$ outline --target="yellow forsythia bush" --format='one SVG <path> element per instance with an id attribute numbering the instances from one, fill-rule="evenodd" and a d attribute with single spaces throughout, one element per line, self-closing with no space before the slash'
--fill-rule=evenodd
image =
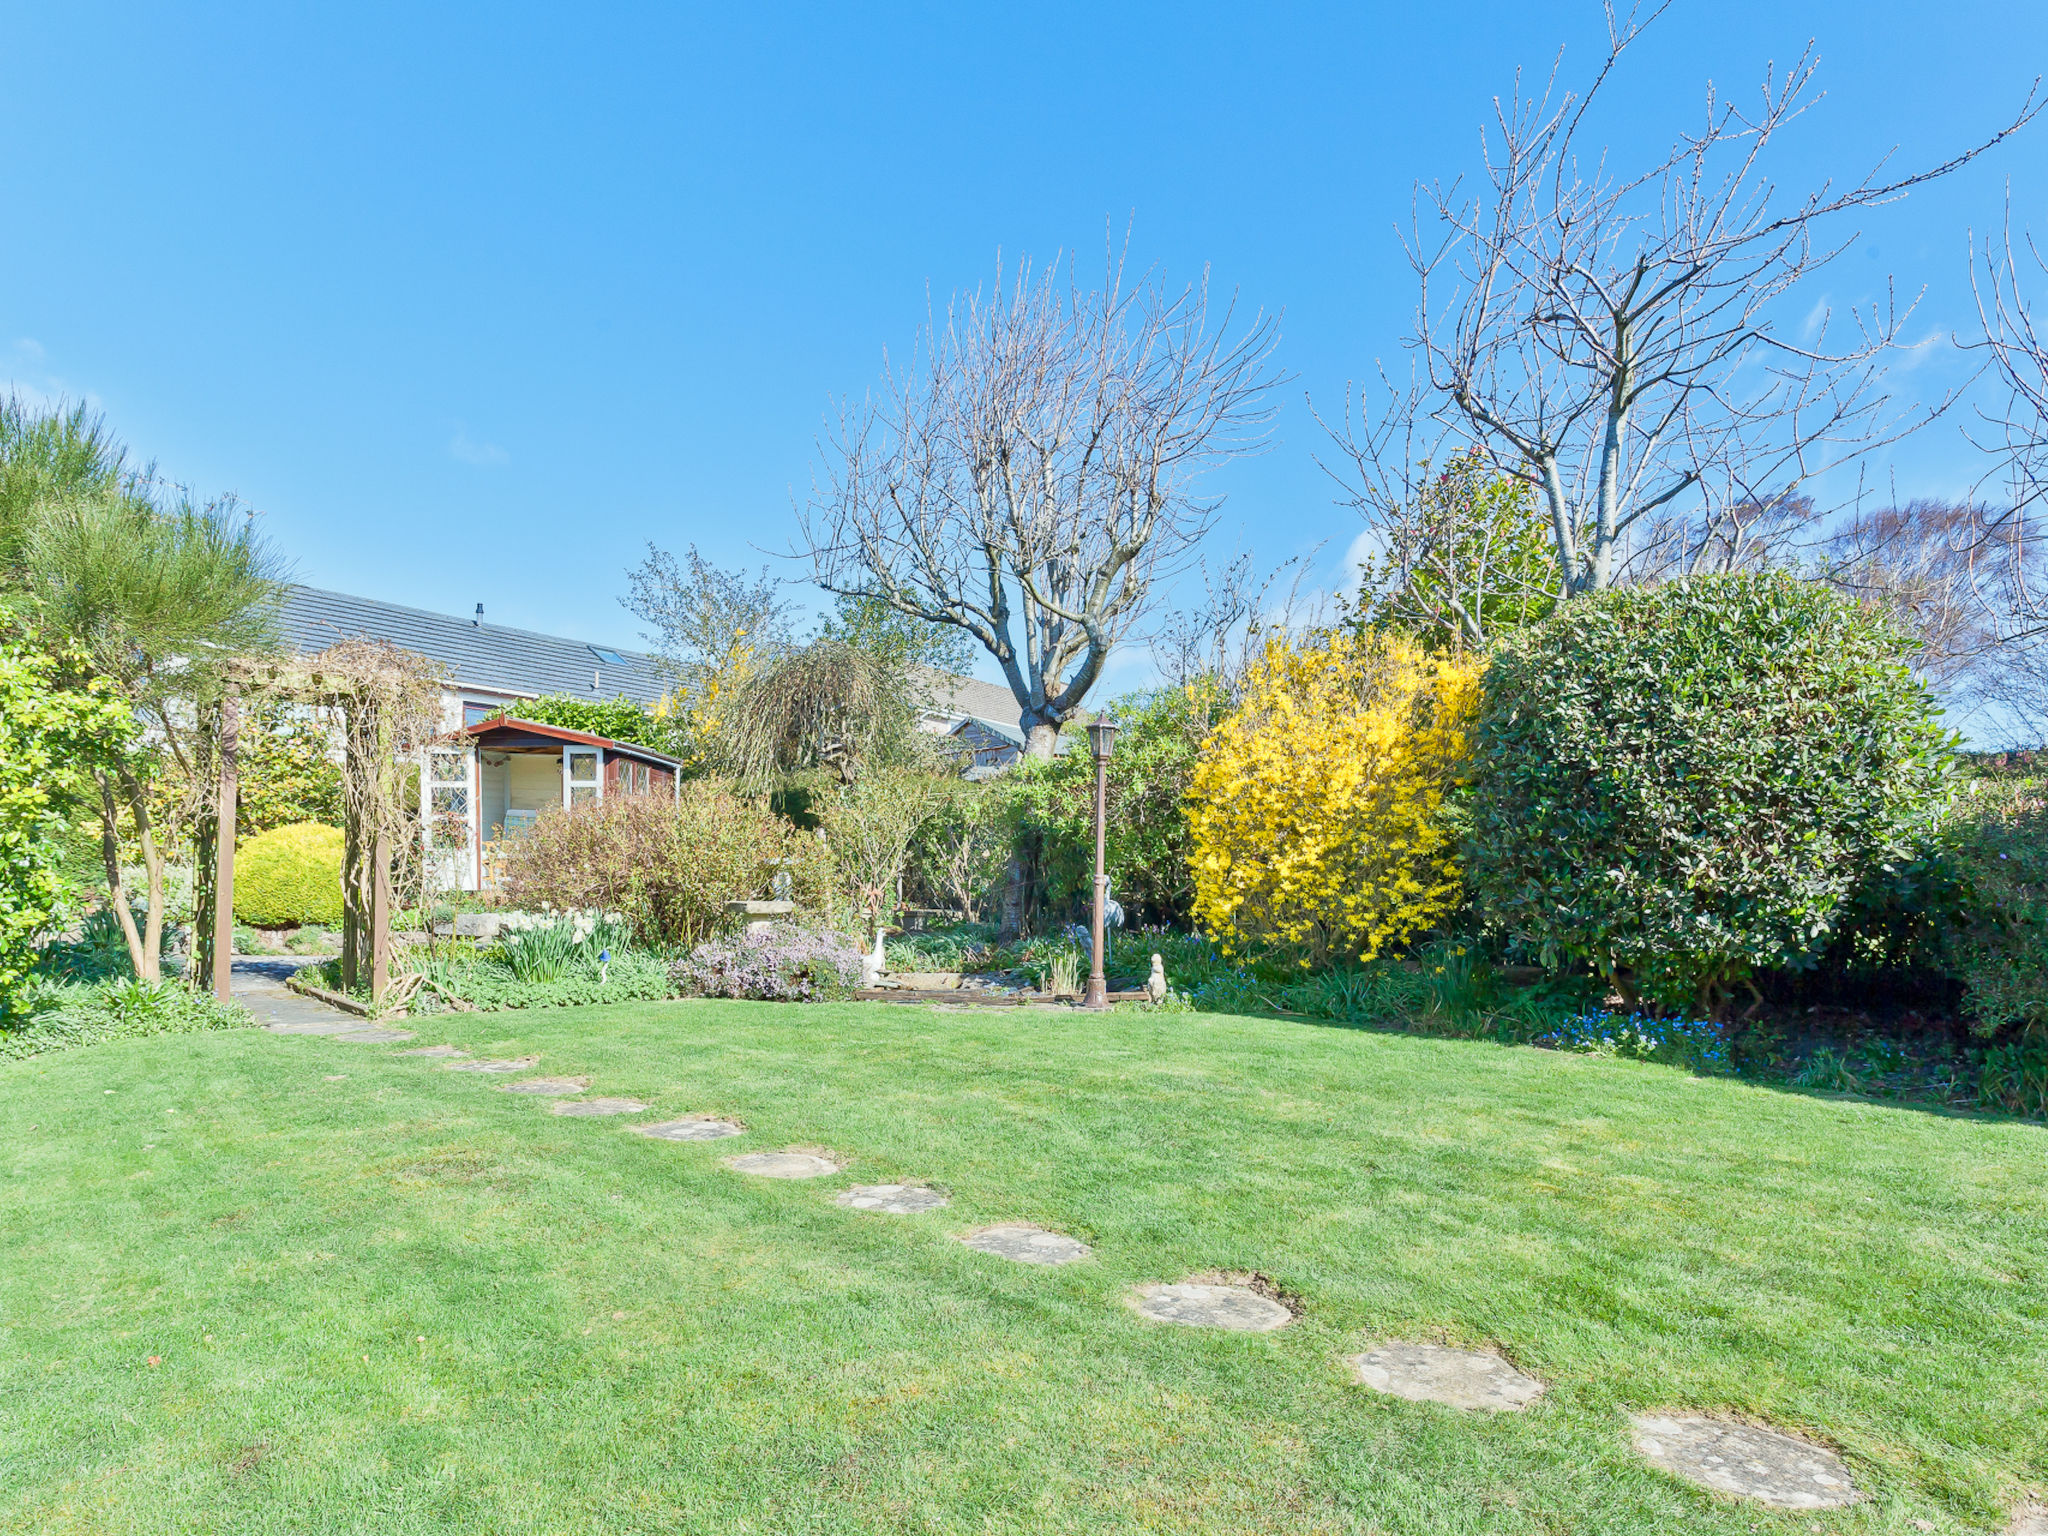
<path id="1" fill-rule="evenodd" d="M 1240 707 L 1209 736 L 1193 776 L 1188 806 L 1197 920 L 1231 953 L 1273 945 L 1298 950 L 1304 963 L 1370 958 L 1428 928 L 1456 905 L 1461 885 L 1453 838 L 1442 811 L 1465 761 L 1478 697 L 1479 663 L 1459 656 L 1429 656 L 1404 638 L 1334 632 L 1297 647 L 1276 640 L 1251 672 Z"/>

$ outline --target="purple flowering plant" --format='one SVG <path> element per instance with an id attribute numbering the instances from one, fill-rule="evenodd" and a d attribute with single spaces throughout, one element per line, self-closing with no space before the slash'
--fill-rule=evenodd
<path id="1" fill-rule="evenodd" d="M 861 972 L 861 952 L 853 939 L 835 932 L 778 924 L 764 932 L 736 934 L 703 942 L 670 968 L 676 986 L 709 997 L 805 1002 L 825 999 L 857 986 Z"/>

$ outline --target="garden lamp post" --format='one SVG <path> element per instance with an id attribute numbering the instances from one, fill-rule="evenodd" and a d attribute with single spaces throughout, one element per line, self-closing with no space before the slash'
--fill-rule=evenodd
<path id="1" fill-rule="evenodd" d="M 1108 1005 L 1104 962 L 1105 940 L 1105 911 L 1108 880 L 1106 872 L 1106 774 L 1118 726 L 1107 716 L 1099 718 L 1087 727 L 1095 764 L 1094 822 L 1095 848 L 1093 895 L 1091 918 L 1091 968 L 1083 1003 L 1084 1008 L 1101 1009 Z"/>

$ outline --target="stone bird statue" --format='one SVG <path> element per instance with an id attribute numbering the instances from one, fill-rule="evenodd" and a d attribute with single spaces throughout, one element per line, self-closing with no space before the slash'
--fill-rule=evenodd
<path id="1" fill-rule="evenodd" d="M 1149 999 L 1154 1003 L 1162 1002 L 1167 994 L 1167 983 L 1162 956 L 1155 952 L 1151 957 L 1151 970 L 1145 985 L 1145 990 Z"/>

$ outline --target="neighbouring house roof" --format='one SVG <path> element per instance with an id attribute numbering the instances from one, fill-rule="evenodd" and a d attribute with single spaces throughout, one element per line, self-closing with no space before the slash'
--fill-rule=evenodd
<path id="1" fill-rule="evenodd" d="M 564 694 L 593 700 L 622 696 L 647 707 L 669 691 L 652 658 L 644 653 L 493 624 L 295 584 L 285 591 L 280 625 L 286 642 L 301 654 L 312 654 L 345 639 L 381 639 L 423 656 L 445 668 L 451 688 L 518 697 Z"/>
<path id="2" fill-rule="evenodd" d="M 481 748 L 512 751 L 527 749 L 557 750 L 563 743 L 601 747 L 608 756 L 622 756 L 671 769 L 680 768 L 679 760 L 652 749 L 562 727 L 507 716 L 493 718 L 461 729 L 453 735 L 472 737 Z"/>
<path id="3" fill-rule="evenodd" d="M 973 721 L 1020 745 L 1023 741 L 1020 706 L 1007 685 L 925 669 L 922 678 L 930 692 L 931 711 L 955 722 Z"/>

